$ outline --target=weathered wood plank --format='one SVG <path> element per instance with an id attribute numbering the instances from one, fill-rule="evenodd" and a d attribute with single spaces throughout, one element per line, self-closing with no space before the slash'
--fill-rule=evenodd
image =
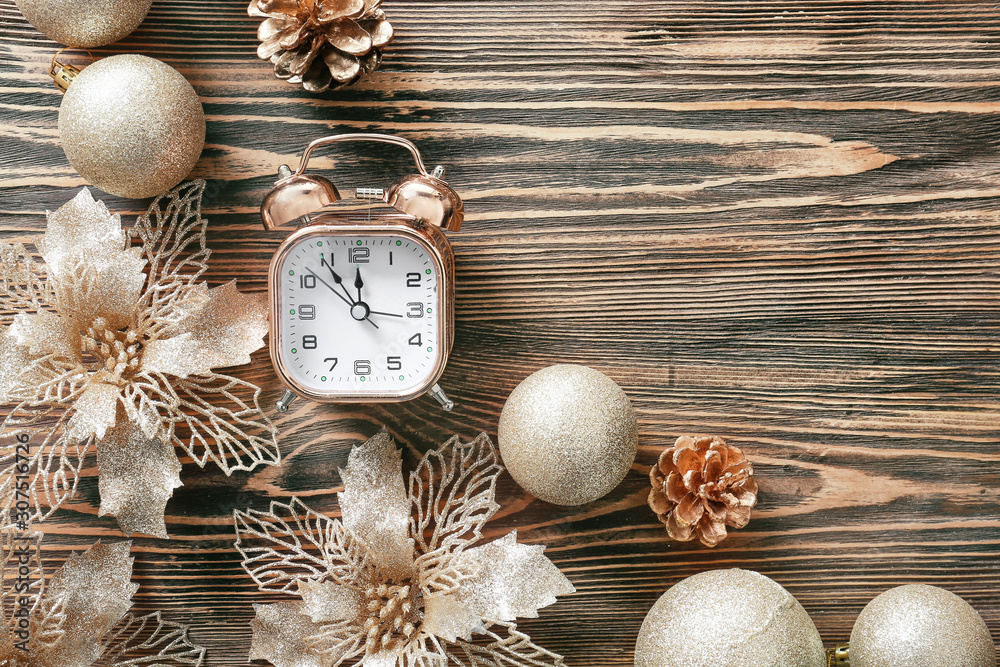
<path id="1" fill-rule="evenodd" d="M 255 214 L 279 164 L 294 161 L 305 142 L 333 131 L 382 131 L 417 140 L 428 162 L 445 164 L 469 214 L 455 241 L 458 274 L 457 343 L 443 382 L 460 406 L 446 415 L 426 398 L 398 406 L 321 407 L 298 404 L 280 421 L 284 466 L 226 476 L 187 463 L 167 517 L 171 541 L 135 537 L 137 605 L 195 625 L 191 637 L 210 648 L 209 665 L 242 664 L 246 656 L 253 603 L 268 601 L 242 573 L 232 543 L 231 511 L 297 495 L 333 514 L 348 449 L 384 425 L 408 448 L 408 460 L 452 434 L 494 433 L 504 398 L 525 375 L 554 362 L 584 363 L 606 372 L 624 386 L 639 414 L 641 449 L 632 472 L 616 492 L 584 508 L 558 508 L 530 499 L 507 477 L 498 490 L 504 509 L 488 529 L 493 538 L 516 527 L 522 540 L 542 544 L 580 590 L 523 625 L 540 643 L 567 656 L 567 665 L 630 666 L 634 639 L 646 610 L 670 584 L 706 568 L 740 566 L 774 576 L 805 604 L 827 643 L 843 641 L 863 604 L 889 586 L 914 582 L 941 584 L 970 600 L 1000 639 L 1000 471 L 997 339 L 1000 334 L 1000 149 L 1000 10 L 991 2 L 841 0 L 562 2 L 398 1 L 385 5 L 398 33 L 380 71 L 352 89 L 315 97 L 276 80 L 255 56 L 255 25 L 238 2 L 157 0 L 146 23 L 121 43 L 95 53 L 139 52 L 163 59 L 184 73 L 202 96 L 208 118 L 208 145 L 195 174 L 208 179 L 212 284 L 239 277 L 244 289 L 264 290 L 264 267 L 283 235 L 262 232 Z M 0 232 L 5 240 L 25 238 L 44 229 L 44 211 L 62 205 L 82 183 L 62 155 L 56 128 L 59 94 L 46 81 L 47 62 L 57 48 L 24 23 L 11 0 L 0 0 Z M 746 448 L 761 478 L 761 501 L 753 522 L 714 550 L 670 542 L 645 504 L 645 470 L 678 434 L 714 432 Z M 76 500 L 43 525 L 52 566 L 96 538 L 121 539 L 112 519 L 98 518 L 96 469 L 90 468 Z M 382 185 L 410 169 L 404 155 L 375 149 L 321 153 L 314 164 L 344 186 Z M 263 385 L 269 403 L 281 392 L 263 350 L 240 375 Z M 146 204 L 106 197 L 111 207 L 136 215 Z"/>

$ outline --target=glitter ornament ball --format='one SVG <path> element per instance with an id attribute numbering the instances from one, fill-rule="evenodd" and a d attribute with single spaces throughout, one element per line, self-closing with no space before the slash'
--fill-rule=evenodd
<path id="1" fill-rule="evenodd" d="M 178 71 L 157 60 L 136 54 L 123 54 L 102 59 L 84 68 L 68 88 L 61 105 L 58 124 L 64 150 L 74 169 L 91 184 L 106 192 L 126 198 L 145 198 L 159 195 L 175 186 L 187 176 L 200 156 L 205 140 L 205 118 L 201 103 L 194 89 Z"/>
<path id="2" fill-rule="evenodd" d="M 583 504 L 601 498 L 615 488 L 628 472 L 637 452 L 637 427 L 635 413 L 624 391 L 606 375 L 585 366 L 564 364 L 552 366 L 538 371 L 521 382 L 508 397 L 501 414 L 498 431 L 499 448 L 505 465 L 516 482 L 533 496 L 550 503 L 569 506 Z"/>
<path id="3" fill-rule="evenodd" d="M 850 659 L 852 667 L 991 667 L 997 666 L 996 652 L 987 626 L 975 609 L 960 597 L 944 589 L 927 585 L 904 585 L 889 590 L 874 598 L 863 610 L 855 622 L 850 639 Z"/>
<path id="4" fill-rule="evenodd" d="M 641 627 L 635 650 L 635 667 L 730 667 L 741 666 L 768 667 L 825 667 L 827 663 L 822 641 L 815 626 L 800 603 L 779 584 L 756 572 L 739 569 L 724 569 L 704 572 L 688 577 L 666 591 L 649 611 Z"/>
<path id="5" fill-rule="evenodd" d="M 15 4 L 29 23 L 52 40 L 68 46 L 75 46 L 92 48 L 116 42 L 130 34 L 144 20 L 153 0 L 15 0 Z"/>

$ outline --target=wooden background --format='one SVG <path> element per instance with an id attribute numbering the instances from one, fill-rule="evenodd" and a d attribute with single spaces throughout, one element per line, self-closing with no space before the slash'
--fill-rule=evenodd
<path id="1" fill-rule="evenodd" d="M 504 398 L 530 372 L 560 362 L 587 364 L 612 376 L 632 398 L 640 423 L 640 453 L 626 481 L 605 499 L 577 508 L 555 507 L 530 498 L 506 475 L 498 491 L 505 510 L 490 525 L 490 538 L 518 527 L 522 541 L 541 544 L 579 589 L 522 626 L 573 667 L 631 666 L 635 638 L 646 611 L 670 585 L 701 570 L 735 566 L 757 570 L 785 585 L 807 608 L 828 645 L 847 640 L 854 618 L 873 596 L 893 585 L 920 582 L 944 586 L 971 601 L 1000 639 L 1000 474 L 997 339 L 1000 334 L 1000 8 L 993 2 L 817 0 L 560 1 L 399 0 L 384 4 L 398 34 L 379 71 L 352 89 L 314 96 L 277 80 L 255 56 L 255 27 L 242 2 L 158 0 L 137 32 L 97 55 L 135 51 L 162 59 L 185 74 L 202 97 L 208 118 L 207 147 L 195 174 L 208 179 L 212 285 L 238 277 L 244 290 L 265 290 L 265 265 L 283 235 L 263 232 L 256 211 L 279 163 L 294 161 L 305 142 L 345 130 L 397 133 L 418 142 L 429 164 L 446 164 L 450 181 L 466 200 L 467 223 L 453 238 L 458 259 L 457 342 L 442 384 L 460 405 L 447 415 L 426 397 L 401 406 L 321 407 L 299 402 L 279 423 L 284 464 L 230 477 L 188 464 L 166 513 L 171 541 L 135 538 L 136 608 L 193 624 L 191 638 L 209 648 L 208 666 L 245 664 L 254 602 L 268 602 L 239 567 L 230 512 L 295 495 L 332 514 L 348 449 L 384 426 L 415 456 L 453 433 L 494 435 Z M 60 96 L 44 74 L 56 47 L 23 22 L 12 0 L 0 0 L 0 222 L 7 241 L 42 231 L 45 211 L 66 202 L 83 183 L 65 161 L 56 128 Z M 715 549 L 670 542 L 646 504 L 646 471 L 661 449 L 685 433 L 715 433 L 745 448 L 758 469 L 762 497 L 751 524 Z M 113 519 L 96 517 L 97 486 L 92 467 L 78 497 L 44 525 L 51 566 L 98 538 L 121 539 Z M 386 184 L 409 169 L 404 153 L 364 149 L 324 152 L 317 163 L 344 187 Z M 239 375 L 262 384 L 269 405 L 281 392 L 263 350 Z M 104 198 L 111 207 L 137 214 L 148 203 Z"/>

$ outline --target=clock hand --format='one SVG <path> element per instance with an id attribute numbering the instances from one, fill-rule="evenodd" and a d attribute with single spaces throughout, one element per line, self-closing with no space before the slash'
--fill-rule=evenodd
<path id="1" fill-rule="evenodd" d="M 324 280 L 307 267 L 306 270 L 329 289 L 344 302 L 351 307 L 352 313 L 352 317 L 354 317 L 354 307 L 362 307 L 366 313 L 362 319 L 368 322 L 378 330 L 378 325 L 369 319 L 368 314 L 370 310 L 367 305 L 360 302 L 353 302 L 347 299 L 338 292 Z"/>
<path id="2" fill-rule="evenodd" d="M 353 306 L 356 302 L 344 286 L 342 278 L 336 272 L 330 264 L 326 262 L 325 257 L 321 257 L 321 265 L 325 265 L 329 270 L 335 283 L 342 289 L 347 296 L 348 303 Z"/>
<path id="3" fill-rule="evenodd" d="M 356 277 L 354 283 L 354 285 L 358 292 L 358 296 L 357 301 L 360 302 L 362 301 L 362 295 L 361 291 L 364 284 L 362 279 L 360 275 L 360 267 L 356 267 Z"/>
<path id="4" fill-rule="evenodd" d="M 387 316 L 397 317 L 402 318 L 403 316 L 404 315 L 384 312 L 369 310 L 369 313 L 372 314 Z"/>
<path id="5" fill-rule="evenodd" d="M 344 302 L 353 307 L 354 303 L 353 301 L 347 299 L 339 293 L 337 292 L 335 288 L 331 286 L 314 272 L 306 266 L 306 270 L 329 289 Z"/>

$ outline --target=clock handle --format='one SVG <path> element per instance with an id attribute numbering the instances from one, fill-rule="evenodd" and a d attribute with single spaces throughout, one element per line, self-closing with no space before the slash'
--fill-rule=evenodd
<path id="1" fill-rule="evenodd" d="M 417 146 L 408 140 L 392 135 L 369 133 L 356 133 L 329 136 L 314 140 L 308 145 L 303 153 L 299 166 L 294 175 L 298 176 L 304 173 L 312 153 L 318 147 L 340 142 L 369 141 L 393 144 L 407 149 L 413 157 L 418 170 L 422 176 L 429 176 Z"/>

